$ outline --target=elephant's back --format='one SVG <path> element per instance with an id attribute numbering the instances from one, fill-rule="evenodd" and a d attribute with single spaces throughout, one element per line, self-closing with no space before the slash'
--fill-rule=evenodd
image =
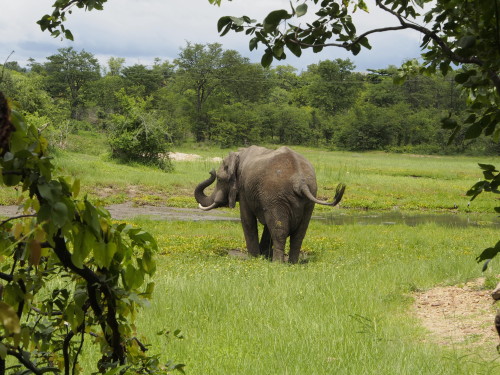
<path id="1" fill-rule="evenodd" d="M 287 147 L 283 146 L 275 150 L 270 150 L 250 160 L 243 167 L 243 171 L 246 175 L 245 180 L 251 184 L 257 184 L 259 188 L 268 191 L 281 192 L 284 194 L 301 194 L 301 188 L 302 184 L 306 183 L 313 194 L 317 192 L 316 178 L 313 166 L 306 158 Z"/>

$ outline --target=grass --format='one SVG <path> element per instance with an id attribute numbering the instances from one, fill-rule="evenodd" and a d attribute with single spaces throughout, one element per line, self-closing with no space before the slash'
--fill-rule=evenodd
<path id="1" fill-rule="evenodd" d="M 455 229 L 431 225 L 412 227 L 401 226 L 329 226 L 319 221 L 313 222 L 303 247 L 309 253 L 308 262 L 295 266 L 271 263 L 260 259 L 241 259 L 228 256 L 226 251 L 243 247 L 241 228 L 237 222 L 177 222 L 137 221 L 140 225 L 154 234 L 161 246 L 156 283 L 156 297 L 149 308 L 143 311 L 138 323 L 138 330 L 149 338 L 164 361 L 168 359 L 187 364 L 188 374 L 483 374 L 500 372 L 498 357 L 492 342 L 486 347 L 468 347 L 460 342 L 451 347 L 437 346 L 411 313 L 412 291 L 427 289 L 435 285 L 451 285 L 481 276 L 480 268 L 473 259 L 479 248 L 485 247 L 497 240 L 497 230 L 490 228 Z M 180 328 L 185 339 L 179 340 L 171 332 Z"/>
<path id="2" fill-rule="evenodd" d="M 477 162 L 500 165 L 500 157 L 423 156 L 372 152 L 366 153 L 334 152 L 303 147 L 293 147 L 311 161 L 317 171 L 318 195 L 324 199 L 332 199 L 337 183 L 342 182 L 347 183 L 347 190 L 341 208 L 361 210 L 386 210 L 397 209 L 408 211 L 492 212 L 498 201 L 493 195 L 482 195 L 468 207 L 469 200 L 465 193 L 482 175 Z M 177 147 L 175 151 L 202 155 L 202 160 L 174 162 L 175 172 L 167 173 L 153 167 L 120 164 L 109 159 L 103 137 L 81 133 L 70 138 L 68 149 L 57 151 L 55 161 L 61 173 L 81 179 L 83 193 L 106 204 L 132 201 L 138 204 L 164 205 L 178 207 L 197 207 L 191 195 L 196 184 L 207 178 L 209 169 L 218 167 L 219 163 L 210 160 L 214 157 L 224 157 L 231 150 L 195 145 Z M 0 204 L 14 204 L 18 197 L 16 192 L 11 189 L 0 189 Z M 316 211 L 330 210 L 318 205 Z"/>
<path id="3" fill-rule="evenodd" d="M 412 314 L 412 292 L 440 285 L 454 285 L 481 276 L 481 267 L 474 260 L 478 252 L 498 241 L 498 230 L 490 227 L 449 228 L 431 224 L 410 227 L 402 225 L 329 225 L 323 221 L 313 221 L 303 244 L 308 260 L 296 266 L 271 263 L 261 259 L 245 259 L 228 256 L 228 251 L 245 247 L 241 226 L 236 222 L 170 222 L 138 219 L 129 221 L 151 232 L 159 242 L 158 271 L 154 278 L 156 289 L 154 301 L 139 314 L 137 325 L 140 338 L 152 344 L 150 351 L 164 361 L 185 362 L 187 374 L 500 374 L 499 359 L 493 342 L 483 346 L 470 346 L 457 342 L 450 346 L 439 346 Z M 377 152 L 358 154 L 297 147 L 316 167 L 320 197 L 332 199 L 337 183 L 344 182 L 348 187 L 341 209 L 345 211 L 372 209 L 414 211 L 489 212 L 499 203 L 492 195 L 480 197 L 468 208 L 464 193 L 481 175 L 477 162 L 500 165 L 500 158 L 452 157 L 419 157 L 415 155 L 396 155 Z M 207 177 L 210 169 L 219 165 L 207 158 L 227 155 L 228 150 L 197 146 L 179 148 L 175 151 L 199 154 L 208 159 L 190 162 L 175 162 L 175 171 L 169 174 L 150 167 L 118 164 L 99 151 L 104 147 L 103 139 L 81 133 L 67 150 L 57 152 L 55 161 L 62 174 L 68 174 L 81 179 L 83 193 L 107 203 L 129 201 L 144 204 L 197 207 L 191 194 L 195 185 Z M 19 194 L 11 189 L 0 189 L 0 204 L 13 204 Z M 99 348 L 90 347 L 82 365 L 89 374 Z M 494 261 L 485 276 L 494 281 L 498 266 Z M 172 333 L 179 328 L 184 338 L 180 340 Z M 317 211 L 330 210 L 318 206 Z"/>

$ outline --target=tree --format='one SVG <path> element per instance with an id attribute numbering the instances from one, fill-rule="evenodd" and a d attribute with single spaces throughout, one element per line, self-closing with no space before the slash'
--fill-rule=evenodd
<path id="1" fill-rule="evenodd" d="M 48 90 L 54 97 L 69 96 L 69 106 L 71 113 L 71 119 L 79 119 L 79 110 L 82 104 L 81 95 L 82 88 L 87 84 L 100 78 L 100 67 L 98 61 L 92 54 L 85 51 L 77 52 L 71 47 L 58 49 L 58 54 L 47 57 L 48 61 L 45 65 L 45 69 L 47 73 L 46 84 Z"/>
<path id="2" fill-rule="evenodd" d="M 289 11 L 284 9 L 272 11 L 262 22 L 258 22 L 247 16 L 239 17 L 224 16 L 218 21 L 218 30 L 223 35 L 231 30 L 251 35 L 250 46 L 251 51 L 261 43 L 265 48 L 262 60 L 263 66 L 269 66 L 274 59 L 281 60 L 286 58 L 285 49 L 297 56 L 301 55 L 303 49 L 312 48 L 314 52 L 319 52 L 326 47 L 334 47 L 346 49 L 356 55 L 364 48 L 371 49 L 368 38 L 371 34 L 409 29 L 422 33 L 423 64 L 420 65 L 413 61 L 406 64 L 401 74 L 402 78 L 411 73 L 432 73 L 438 71 L 445 75 L 452 71 L 452 65 L 461 65 L 464 71 L 455 76 L 455 81 L 468 93 L 470 103 L 469 107 L 470 115 L 465 121 L 467 138 L 475 138 L 481 134 L 492 135 L 497 141 L 500 137 L 500 129 L 495 129 L 500 119 L 500 40 L 499 33 L 500 1 L 422 0 L 415 1 L 403 0 L 375 0 L 375 6 L 394 17 L 399 22 L 398 26 L 383 26 L 366 31 L 359 36 L 351 14 L 359 10 L 369 11 L 364 0 L 348 0 L 340 2 L 333 0 L 307 0 L 295 8 L 292 4 Z M 461 126 L 456 120 L 450 118 L 443 124 L 458 134 Z M 307 13 L 312 13 L 316 15 L 315 21 L 304 23 L 296 19 Z M 425 13 L 423 20 L 430 27 L 420 25 L 420 11 L 424 11 L 424 7 L 429 10 Z M 315 9 L 311 12 L 307 4 L 312 4 Z M 212 3 L 218 4 L 221 0 L 208 0 Z"/>
<path id="3" fill-rule="evenodd" d="M 308 84 L 306 90 L 309 104 L 319 108 L 331 115 L 350 108 L 355 103 L 357 95 L 362 87 L 363 83 L 359 76 L 353 73 L 355 66 L 350 60 L 337 59 L 334 61 L 328 60 L 319 62 L 318 64 L 309 65 L 305 77 Z"/>
<path id="4" fill-rule="evenodd" d="M 188 42 L 185 48 L 182 49 L 178 58 L 173 61 L 177 67 L 177 83 L 185 90 L 193 90 L 194 94 L 194 105 L 195 111 L 194 128 L 193 130 L 197 141 L 201 141 L 210 139 L 211 130 L 209 121 L 204 110 L 205 102 L 222 86 L 222 80 L 227 70 L 237 62 L 232 51 L 223 51 L 220 44 L 214 43 L 205 45 L 199 44 L 192 44 Z"/>
<path id="5" fill-rule="evenodd" d="M 135 336 L 133 322 L 137 307 L 150 298 L 154 285 L 150 280 L 155 271 L 154 253 L 158 247 L 152 236 L 141 229 L 113 221 L 107 211 L 90 203 L 86 198 L 79 198 L 79 181 L 53 175 L 54 167 L 47 153 L 47 142 L 33 125 L 26 124 L 22 116 L 11 111 L 4 97 L 0 93 L 0 185 L 21 189 L 29 195 L 21 202 L 22 214 L 0 221 L 0 352 L 0 374 L 13 373 L 31 373 L 35 374 L 54 373 L 74 374 L 81 373 L 78 362 L 85 341 L 90 338 L 100 345 L 102 355 L 94 369 L 102 373 L 168 373 L 168 366 L 160 366 L 157 357 L 145 355 L 145 345 Z M 15 358 L 15 367 L 6 369 L 7 357 Z M 67 280 L 62 283 L 53 280 Z"/>
<path id="6" fill-rule="evenodd" d="M 110 57 L 108 60 L 108 70 L 107 74 L 113 76 L 119 76 L 122 72 L 125 62 L 125 58 L 120 58 Z"/>
<path id="7" fill-rule="evenodd" d="M 138 161 L 147 164 L 153 164 L 165 170 L 170 170 L 171 166 L 167 156 L 167 144 L 168 136 L 165 122 L 161 116 L 155 111 L 150 109 L 152 97 L 141 98 L 128 96 L 123 89 L 117 93 L 117 97 L 120 103 L 121 110 L 119 114 L 112 114 L 108 131 L 108 140 L 114 157 L 127 161 Z"/>
<path id="8" fill-rule="evenodd" d="M 122 75 L 129 86 L 133 87 L 136 92 L 141 95 L 149 95 L 160 87 L 163 81 L 163 77 L 160 71 L 148 68 L 144 65 L 140 64 L 136 64 L 131 66 L 123 68 L 122 71 Z M 142 88 L 137 92 L 139 87 Z"/>

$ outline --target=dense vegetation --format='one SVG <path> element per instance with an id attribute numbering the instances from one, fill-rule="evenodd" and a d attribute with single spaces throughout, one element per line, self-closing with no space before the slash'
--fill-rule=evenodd
<path id="1" fill-rule="evenodd" d="M 32 60 L 26 68 L 14 61 L 5 63 L 0 89 L 9 96 L 32 124 L 49 124 L 50 142 L 63 148 L 68 134 L 84 129 L 102 133 L 107 136 L 114 156 L 126 160 L 151 160 L 167 169 L 168 165 L 161 157 L 171 144 L 179 144 L 189 139 L 217 144 L 224 147 L 257 143 L 292 144 L 326 146 L 332 149 L 357 150 L 387 150 L 399 152 L 438 153 L 456 153 L 469 152 L 498 154 L 498 147 L 488 140 L 465 140 L 462 133 L 446 148 L 450 132 L 441 129 L 441 119 L 451 113 L 458 118 L 465 118 L 465 102 L 451 77 L 444 78 L 439 75 L 415 76 L 400 85 L 393 85 L 393 79 L 399 73 L 395 67 L 362 73 L 356 72 L 354 64 L 349 60 L 322 61 L 299 73 L 293 67 L 284 65 L 269 69 L 253 64 L 234 50 L 223 50 L 219 44 L 204 45 L 187 43 L 173 62 L 156 59 L 154 66 L 126 65 L 124 58 L 110 58 L 105 66 L 100 66 L 96 58 L 89 52 L 63 48 L 42 63 Z"/>

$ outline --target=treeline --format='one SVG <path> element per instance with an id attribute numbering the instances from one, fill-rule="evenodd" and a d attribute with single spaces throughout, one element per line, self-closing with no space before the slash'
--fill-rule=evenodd
<path id="1" fill-rule="evenodd" d="M 64 47 L 41 63 L 31 59 L 25 68 L 14 61 L 5 63 L 2 69 L 0 88 L 29 120 L 42 128 L 47 123 L 51 141 L 54 145 L 63 147 L 67 134 L 83 129 L 106 133 L 113 156 L 125 159 L 156 160 L 167 151 L 169 145 L 191 140 L 215 143 L 226 147 L 258 143 L 311 145 L 348 150 L 382 150 L 423 153 L 476 153 L 499 154 L 499 147 L 487 140 L 467 140 L 459 133 L 448 147 L 449 131 L 441 129 L 441 120 L 450 114 L 465 119 L 465 100 L 453 83 L 453 77 L 429 76 L 416 76 L 400 85 L 392 84 L 397 71 L 395 67 L 363 73 L 356 72 L 351 60 L 320 61 L 301 72 L 290 66 L 278 66 L 269 70 L 251 62 L 234 50 L 224 50 L 217 43 L 204 45 L 187 43 L 174 61 L 156 59 L 151 67 L 141 64 L 127 65 L 124 58 L 110 58 L 105 66 L 101 66 L 93 54 Z"/>

